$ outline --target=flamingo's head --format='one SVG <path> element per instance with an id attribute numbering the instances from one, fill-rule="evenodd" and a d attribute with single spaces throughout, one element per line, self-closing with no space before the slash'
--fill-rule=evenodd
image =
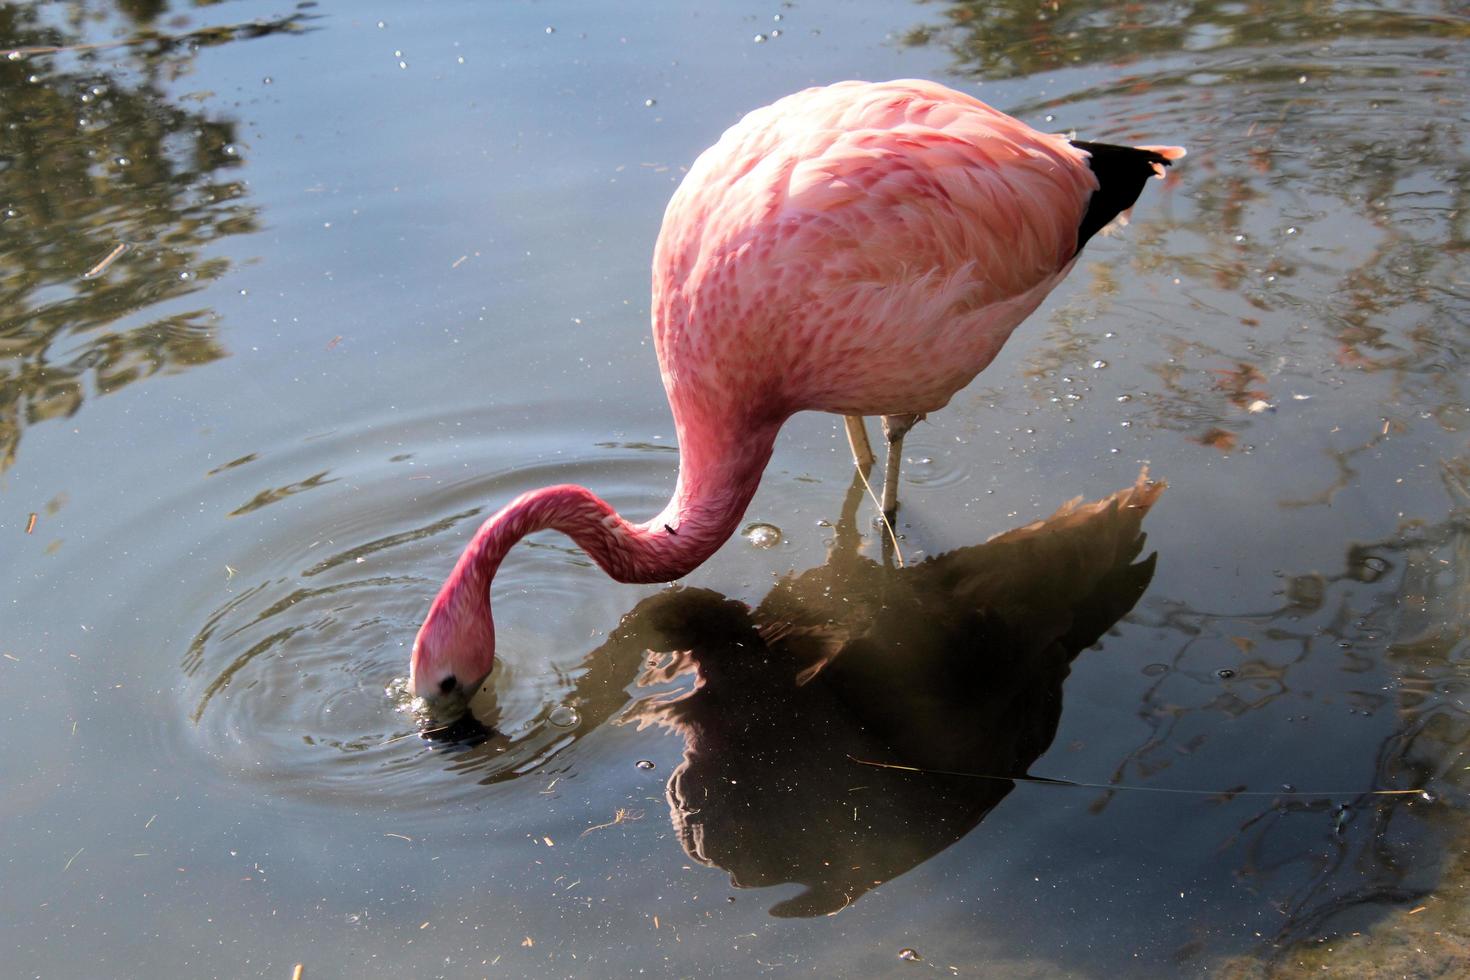
<path id="1" fill-rule="evenodd" d="M 494 661 L 495 645 L 494 628 L 488 602 L 455 602 L 453 592 L 447 588 L 435 600 L 414 641 L 410 667 L 409 688 L 414 695 L 422 699 L 435 719 L 452 721 L 465 714 L 470 700 L 490 673 Z"/>

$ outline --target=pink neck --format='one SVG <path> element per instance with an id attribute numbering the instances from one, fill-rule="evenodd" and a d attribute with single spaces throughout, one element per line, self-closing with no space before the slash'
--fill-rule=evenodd
<path id="1" fill-rule="evenodd" d="M 630 583 L 666 582 L 683 577 L 710 557 L 734 532 L 758 486 L 783 418 L 754 426 L 724 427 L 712 433 L 680 429 L 681 465 L 674 495 L 661 514 L 642 524 L 631 524 L 591 491 L 576 485 L 552 486 L 522 494 L 482 524 L 439 593 L 434 605 L 451 607 L 455 618 L 488 614 L 487 589 L 507 551 L 522 537 L 549 528 L 567 535 L 613 579 Z"/>

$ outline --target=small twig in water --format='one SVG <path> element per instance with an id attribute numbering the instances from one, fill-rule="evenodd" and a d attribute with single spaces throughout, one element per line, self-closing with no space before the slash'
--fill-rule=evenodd
<path id="1" fill-rule="evenodd" d="M 446 726 L 438 728 L 411 732 L 389 738 L 380 743 L 384 745 L 415 736 L 421 737 L 425 737 L 449 731 L 451 726 Z"/>
<path id="2" fill-rule="evenodd" d="M 832 917 L 837 915 L 851 905 L 852 901 L 852 896 L 849 894 L 844 892 L 844 904 L 836 910 L 825 914 L 828 917 Z"/>
<path id="3" fill-rule="evenodd" d="M 1341 797 L 1363 795 L 1409 795 L 1423 793 L 1418 789 L 1383 789 L 1340 791 L 1252 791 L 1241 789 L 1212 790 L 1095 783 L 1026 775 L 1010 776 L 926 768 L 865 760 L 849 755 L 849 760 L 857 764 L 877 768 L 897 770 L 933 775 L 940 775 L 1090 789 L 1163 793 L 1181 795 L 1234 797 L 1239 796 L 1270 797 Z"/>
<path id="4" fill-rule="evenodd" d="M 619 808 L 611 821 L 592 826 L 583 831 L 579 838 L 583 837 L 592 832 L 626 822 L 641 819 L 644 815 L 644 810 L 632 811 L 625 808 Z"/>
<path id="5" fill-rule="evenodd" d="M 126 252 L 129 247 L 128 243 L 119 243 L 100 261 L 80 276 L 84 280 L 90 280 L 98 277 L 112 264 Z"/>
<path id="6" fill-rule="evenodd" d="M 857 468 L 857 472 L 869 497 L 879 509 L 883 525 L 893 545 L 898 566 L 902 568 L 906 566 L 896 534 L 887 515 L 882 509 L 882 505 L 861 468 Z"/>

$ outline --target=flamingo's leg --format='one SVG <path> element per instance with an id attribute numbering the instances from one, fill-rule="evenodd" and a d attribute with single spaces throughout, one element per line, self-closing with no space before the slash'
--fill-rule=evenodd
<path id="1" fill-rule="evenodd" d="M 882 416 L 882 425 L 888 444 L 888 448 L 884 478 L 884 486 L 881 505 L 884 515 L 892 522 L 898 506 L 897 493 L 903 439 L 907 432 L 926 416 L 921 414 Z"/>
<path id="2" fill-rule="evenodd" d="M 869 441 L 863 417 L 856 415 L 844 416 L 847 434 L 855 464 L 865 477 L 869 474 L 876 460 Z"/>

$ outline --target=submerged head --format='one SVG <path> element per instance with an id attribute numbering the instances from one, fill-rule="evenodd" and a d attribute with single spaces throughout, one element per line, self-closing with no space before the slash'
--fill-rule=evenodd
<path id="1" fill-rule="evenodd" d="M 435 719 L 454 720 L 466 712 L 470 700 L 490 673 L 494 660 L 494 629 L 488 604 L 485 600 L 475 605 L 455 603 L 442 591 L 434 602 L 415 639 L 411 659 L 409 685 L 412 694 L 423 699 Z"/>

